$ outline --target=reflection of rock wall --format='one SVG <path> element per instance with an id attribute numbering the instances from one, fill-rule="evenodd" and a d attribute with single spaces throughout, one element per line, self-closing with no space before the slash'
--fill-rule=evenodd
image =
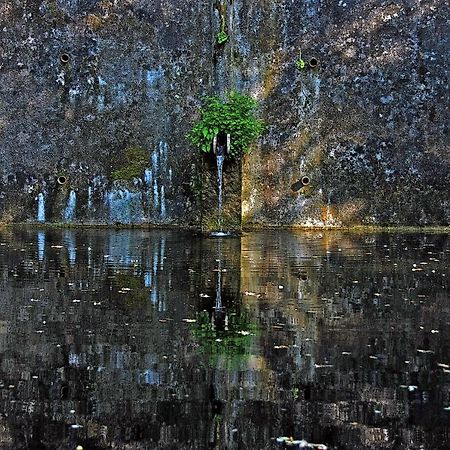
<path id="1" fill-rule="evenodd" d="M 258 98 L 267 130 L 253 153 L 244 160 L 242 178 L 242 218 L 245 224 L 274 224 L 331 225 L 353 223 L 384 224 L 448 224 L 450 220 L 448 147 L 446 143 L 447 87 L 445 23 L 449 16 L 445 0 L 397 2 L 389 5 L 380 1 L 302 2 L 281 0 L 272 2 L 235 0 L 183 2 L 178 0 L 110 2 L 106 1 L 72 2 L 45 0 L 33 2 L 6 2 L 1 6 L 0 81 L 3 88 L 0 109 L 0 148 L 3 156 L 0 172 L 0 221 L 105 222 L 201 225 L 200 209 L 207 225 L 214 221 L 214 169 L 200 162 L 201 155 L 189 145 L 185 137 L 196 116 L 202 95 L 236 89 Z M 240 224 L 241 180 L 236 165 L 225 178 L 228 185 L 226 212 L 233 227 Z M 230 41 L 220 47 L 214 43 L 220 23 L 220 9 Z M 128 161 L 124 155 L 129 148 L 145 149 L 143 161 Z M 294 193 L 290 187 L 304 175 L 310 176 L 311 184 Z M 295 65 L 301 55 L 307 66 L 299 71 Z M 308 67 L 312 57 L 319 59 L 318 68 Z M 66 184 L 58 185 L 57 176 L 66 176 Z M 115 180 L 117 172 L 127 179 Z"/>
<path id="2" fill-rule="evenodd" d="M 195 238 L 186 233 L 130 231 L 9 231 L 0 232 L 0 395 L 0 440 L 2 448 L 64 447 L 107 448 L 111 447 L 204 449 L 215 440 L 218 448 L 270 448 L 273 437 L 287 435 L 341 447 L 364 449 L 429 444 L 431 448 L 448 448 L 449 416 L 443 407 L 449 403 L 448 389 L 449 309 L 448 236 L 375 236 L 316 233 L 253 233 L 238 239 L 220 240 Z M 249 312 L 251 321 L 259 326 L 250 337 L 251 354 L 231 366 L 224 355 L 211 365 L 189 323 L 201 310 L 214 308 L 218 242 L 222 256 L 224 307 Z"/>
<path id="3" fill-rule="evenodd" d="M 307 233 L 297 234 L 280 232 L 268 239 L 267 233 L 253 233 L 242 238 L 242 280 L 243 302 L 271 333 L 261 337 L 266 366 L 280 390 L 279 395 L 285 402 L 286 413 L 276 412 L 285 419 L 283 431 L 296 430 L 297 436 L 322 437 L 326 434 L 337 448 L 389 448 L 393 442 L 400 446 L 419 446 L 423 443 L 443 449 L 449 444 L 445 435 L 450 425 L 450 417 L 443 409 L 449 400 L 447 390 L 448 361 L 448 315 L 450 311 L 445 299 L 449 291 L 447 261 L 449 249 L 448 236 L 375 236 L 343 234 Z M 397 249 L 407 250 L 407 254 L 401 254 Z"/>

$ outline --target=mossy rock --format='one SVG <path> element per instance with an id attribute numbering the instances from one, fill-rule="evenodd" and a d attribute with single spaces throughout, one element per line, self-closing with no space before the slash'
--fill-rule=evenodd
<path id="1" fill-rule="evenodd" d="M 135 178 L 140 178 L 143 176 L 145 169 L 149 164 L 149 153 L 145 148 L 138 146 L 128 147 L 124 152 L 124 161 L 122 165 L 117 169 L 112 172 L 112 180 L 121 180 L 130 181 Z"/>

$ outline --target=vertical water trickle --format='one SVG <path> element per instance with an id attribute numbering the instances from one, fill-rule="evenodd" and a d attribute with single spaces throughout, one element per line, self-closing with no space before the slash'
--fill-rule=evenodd
<path id="1" fill-rule="evenodd" d="M 160 173 L 161 178 L 164 173 L 164 177 L 162 180 L 164 184 L 167 177 L 168 155 L 168 144 L 161 140 L 159 143 L 159 151 Z M 165 185 L 161 183 L 160 190 L 160 218 L 165 220 L 166 212 Z"/>
<path id="2" fill-rule="evenodd" d="M 128 224 L 133 223 L 138 223 L 142 222 L 144 213 L 142 207 L 142 192 L 133 192 L 125 188 L 116 188 L 108 192 L 105 197 L 105 203 L 108 207 L 109 211 L 109 219 L 111 222 L 126 223 Z"/>
<path id="3" fill-rule="evenodd" d="M 87 191 L 88 197 L 87 207 L 88 205 L 88 209 L 89 211 L 92 207 L 93 202 L 92 201 L 92 188 L 89 184 Z"/>
<path id="4" fill-rule="evenodd" d="M 153 202 L 155 209 L 159 209 L 159 196 L 158 175 L 158 154 L 155 150 L 152 154 L 152 159 L 153 181 Z"/>
<path id="5" fill-rule="evenodd" d="M 40 222 L 45 222 L 45 197 L 43 193 L 39 193 L 38 196 L 38 200 L 37 217 L 37 221 Z"/>
<path id="6" fill-rule="evenodd" d="M 218 217 L 219 231 L 222 232 L 223 230 L 222 210 L 223 204 L 223 165 L 225 156 L 221 154 L 217 154 L 216 159 L 217 163 L 218 177 Z"/>
<path id="7" fill-rule="evenodd" d="M 326 225 L 330 224 L 331 222 L 331 203 L 330 194 L 328 197 L 326 211 Z"/>
<path id="8" fill-rule="evenodd" d="M 160 215 L 162 220 L 163 219 L 164 219 L 166 214 L 166 210 L 165 195 L 165 190 L 164 186 L 161 186 L 160 194 L 161 198 Z"/>
<path id="9" fill-rule="evenodd" d="M 75 216 L 76 200 L 76 192 L 72 189 L 69 194 L 69 196 L 66 207 L 64 211 L 64 220 L 67 221 L 71 221 L 73 220 Z"/>
<path id="10" fill-rule="evenodd" d="M 145 169 L 144 174 L 144 180 L 145 184 L 149 187 L 151 187 L 153 182 L 153 177 L 152 170 L 150 169 Z"/>
<path id="11" fill-rule="evenodd" d="M 158 146 L 153 151 L 151 155 L 151 168 L 147 168 L 144 172 L 144 180 L 146 187 L 146 198 L 148 199 L 149 209 L 149 213 L 152 220 L 164 222 L 167 218 L 167 202 L 166 198 L 167 194 L 167 181 L 171 181 L 172 171 L 168 164 L 168 143 L 160 139 Z"/>

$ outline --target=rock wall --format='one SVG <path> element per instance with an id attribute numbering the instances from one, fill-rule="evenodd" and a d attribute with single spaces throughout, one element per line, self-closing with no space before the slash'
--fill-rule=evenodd
<path id="1" fill-rule="evenodd" d="M 449 22 L 449 5 L 442 1 L 344 1 L 309 1 L 233 2 L 237 67 L 236 82 L 239 87 L 250 91 L 262 101 L 262 111 L 268 127 L 260 148 L 245 162 L 243 220 L 254 223 L 319 225 L 358 224 L 406 224 L 415 225 L 446 224 L 450 223 L 450 157 L 448 138 L 448 69 L 445 61 L 450 45 L 445 31 Z M 299 53 L 306 63 L 313 57 L 320 61 L 316 68 L 296 69 Z M 295 192 L 290 187 L 305 175 L 311 180 L 309 185 Z"/>
<path id="2" fill-rule="evenodd" d="M 449 6 L 444 0 L 362 1 L 219 0 L 187 2 L 179 0 L 55 0 L 0 2 L 0 154 L 0 221 L 175 224 L 207 227 L 217 207 L 211 186 L 214 166 L 187 142 L 185 135 L 197 117 L 202 95 L 237 89 L 258 98 L 267 129 L 249 157 L 225 170 L 225 189 L 232 189 L 224 208 L 235 221 L 241 215 L 244 224 L 273 225 L 315 225 L 382 224 L 445 225 L 450 223 L 450 153 L 448 143 L 448 38 Z M 230 40 L 221 47 L 214 42 L 223 17 Z M 303 187 L 297 182 L 306 176 L 310 183 Z M 313 57 L 319 62 L 315 68 L 308 66 Z M 305 63 L 303 70 L 296 65 L 300 57 Z"/>

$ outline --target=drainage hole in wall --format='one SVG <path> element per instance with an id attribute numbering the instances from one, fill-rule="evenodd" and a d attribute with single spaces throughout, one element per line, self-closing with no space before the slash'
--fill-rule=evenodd
<path id="1" fill-rule="evenodd" d="M 62 185 L 66 183 L 67 181 L 67 177 L 62 175 L 60 176 L 58 176 L 57 179 L 58 184 Z"/>
<path id="2" fill-rule="evenodd" d="M 60 60 L 63 64 L 67 64 L 68 63 L 70 58 L 69 54 L 65 53 L 62 53 L 60 56 Z"/>
<path id="3" fill-rule="evenodd" d="M 317 67 L 319 62 L 318 59 L 313 57 L 313 58 L 310 59 L 309 62 L 310 67 L 313 68 Z"/>

